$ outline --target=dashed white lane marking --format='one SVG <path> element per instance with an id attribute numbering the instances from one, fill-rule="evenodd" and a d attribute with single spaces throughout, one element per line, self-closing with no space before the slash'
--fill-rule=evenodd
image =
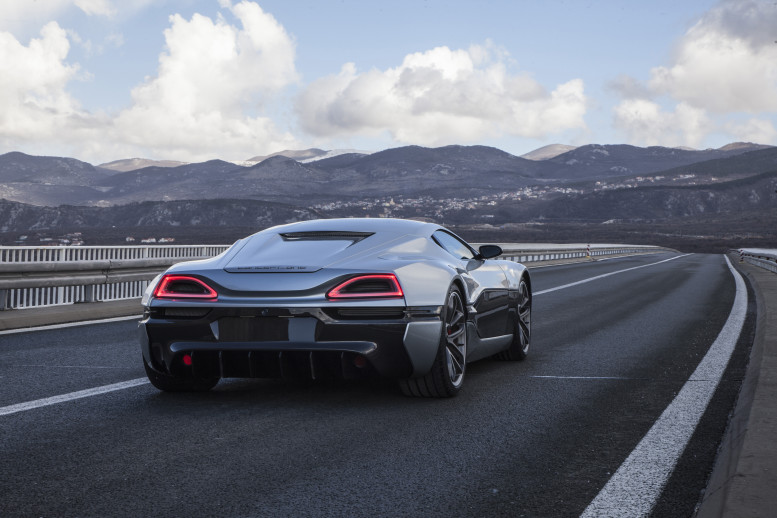
<path id="1" fill-rule="evenodd" d="M 531 375 L 530 378 L 557 379 L 589 380 L 624 380 L 628 381 L 633 380 L 645 380 L 645 378 L 616 377 L 614 376 L 574 376 L 552 375 Z"/>
<path id="2" fill-rule="evenodd" d="M 142 385 L 149 383 L 147 378 L 139 378 L 133 380 L 112 384 L 60 395 L 2 407 L 0 407 L 0 416 L 8 415 L 65 402 L 130 388 Z"/>
<path id="3" fill-rule="evenodd" d="M 58 329 L 72 327 L 95 324 L 107 323 L 130 320 L 141 320 L 143 315 L 133 315 L 131 316 L 126 316 L 109 318 L 97 320 L 92 320 L 68 323 L 47 325 L 27 328 L 22 328 L 0 331 L 0 335 L 16 334 L 19 333 L 37 331 Z"/>
<path id="4" fill-rule="evenodd" d="M 569 262 L 535 265 L 531 263 L 523 263 L 527 268 L 532 269 L 537 269 L 548 268 L 556 266 L 561 266 L 579 264 L 585 264 L 585 262 L 580 260 L 570 260 Z M 593 260 L 593 262 L 602 263 L 600 262 L 611 261 L 626 258 L 636 257 L 644 254 L 633 254 L 631 255 L 622 255 L 609 257 L 607 256 L 603 256 Z"/>
<path id="5" fill-rule="evenodd" d="M 127 370 L 135 367 L 101 366 L 79 365 L 62 365 L 40 364 L 19 364 L 17 365 L 9 365 L 10 368 L 34 368 L 57 369 L 98 369 L 121 370 Z"/>
<path id="6" fill-rule="evenodd" d="M 742 278 L 732 266 L 728 258 L 724 256 L 736 283 L 736 294 L 731 312 L 722 330 L 688 381 L 633 451 L 583 513 L 582 518 L 605 517 L 640 517 L 649 515 L 716 389 L 740 335 L 747 311 L 747 292 Z"/>
<path id="7" fill-rule="evenodd" d="M 605 380 L 628 381 L 644 381 L 657 380 L 654 378 L 639 378 L 629 377 L 607 376 L 579 376 L 557 375 L 529 375 L 528 378 L 575 380 Z M 704 379 L 689 379 L 685 382 L 698 381 L 711 381 Z M 683 381 L 681 380 L 667 379 L 663 378 L 659 381 Z"/>
<path id="8" fill-rule="evenodd" d="M 684 254 L 660 261 L 639 266 L 624 269 L 596 276 L 560 286 L 536 292 L 532 296 L 536 296 L 564 289 L 607 277 L 618 274 L 634 270 L 652 266 L 660 264 L 687 256 L 692 254 Z"/>

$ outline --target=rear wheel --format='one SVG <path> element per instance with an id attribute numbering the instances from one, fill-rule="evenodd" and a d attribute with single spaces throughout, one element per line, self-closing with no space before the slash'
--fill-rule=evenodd
<path id="1" fill-rule="evenodd" d="M 462 296 L 460 290 L 455 286 L 450 286 L 442 316 L 443 324 L 437 354 L 431 369 L 426 375 L 415 378 L 403 379 L 399 381 L 400 387 L 405 395 L 420 397 L 451 397 L 456 395 L 463 384 L 466 367 L 467 341 L 466 314 Z"/>
<path id="2" fill-rule="evenodd" d="M 513 340 L 510 346 L 507 350 L 497 353 L 494 357 L 501 360 L 522 361 L 527 357 L 529 351 L 531 338 L 531 295 L 526 281 L 522 279 L 519 285 L 519 299 L 518 306 L 516 311 L 517 315 L 514 324 Z"/>
<path id="3" fill-rule="evenodd" d="M 205 378 L 181 377 L 157 372 L 150 368 L 144 358 L 143 362 L 146 373 L 149 380 L 153 386 L 160 390 L 168 392 L 201 392 L 210 390 L 219 382 L 219 378 Z"/>

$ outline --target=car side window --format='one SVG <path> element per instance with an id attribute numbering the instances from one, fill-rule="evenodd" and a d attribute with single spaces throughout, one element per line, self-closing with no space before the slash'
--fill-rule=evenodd
<path id="1" fill-rule="evenodd" d="M 437 230 L 433 235 L 435 242 L 447 251 L 459 259 L 466 260 L 474 259 L 474 255 L 472 249 L 465 243 L 453 235 L 441 230 Z"/>

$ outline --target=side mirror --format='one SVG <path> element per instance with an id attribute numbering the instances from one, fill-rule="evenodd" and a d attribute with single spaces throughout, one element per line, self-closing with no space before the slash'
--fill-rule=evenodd
<path id="1" fill-rule="evenodd" d="M 489 259 L 497 257 L 503 253 L 502 248 L 496 245 L 483 245 L 479 247 L 479 255 L 481 259 Z"/>

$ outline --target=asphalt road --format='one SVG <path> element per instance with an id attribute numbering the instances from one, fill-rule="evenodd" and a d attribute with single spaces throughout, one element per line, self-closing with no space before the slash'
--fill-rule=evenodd
<path id="1" fill-rule="evenodd" d="M 722 255 L 675 256 L 663 254 L 531 270 L 535 294 L 532 349 L 526 362 L 509 363 L 487 360 L 470 365 L 462 394 L 450 400 L 405 399 L 391 383 L 306 383 L 275 380 L 226 380 L 207 394 L 163 394 L 146 384 L 0 416 L 0 517 L 141 516 L 147 517 L 374 516 L 580 516 L 686 383 L 726 323 L 735 297 L 735 283 Z M 27 402 L 144 377 L 133 321 L 0 336 L 0 409 Z M 654 516 L 690 516 L 700 498 L 744 372 L 754 321 L 752 301 L 743 331 L 717 390 L 654 508 Z M 551 291 L 585 279 L 652 263 L 659 263 Z"/>

